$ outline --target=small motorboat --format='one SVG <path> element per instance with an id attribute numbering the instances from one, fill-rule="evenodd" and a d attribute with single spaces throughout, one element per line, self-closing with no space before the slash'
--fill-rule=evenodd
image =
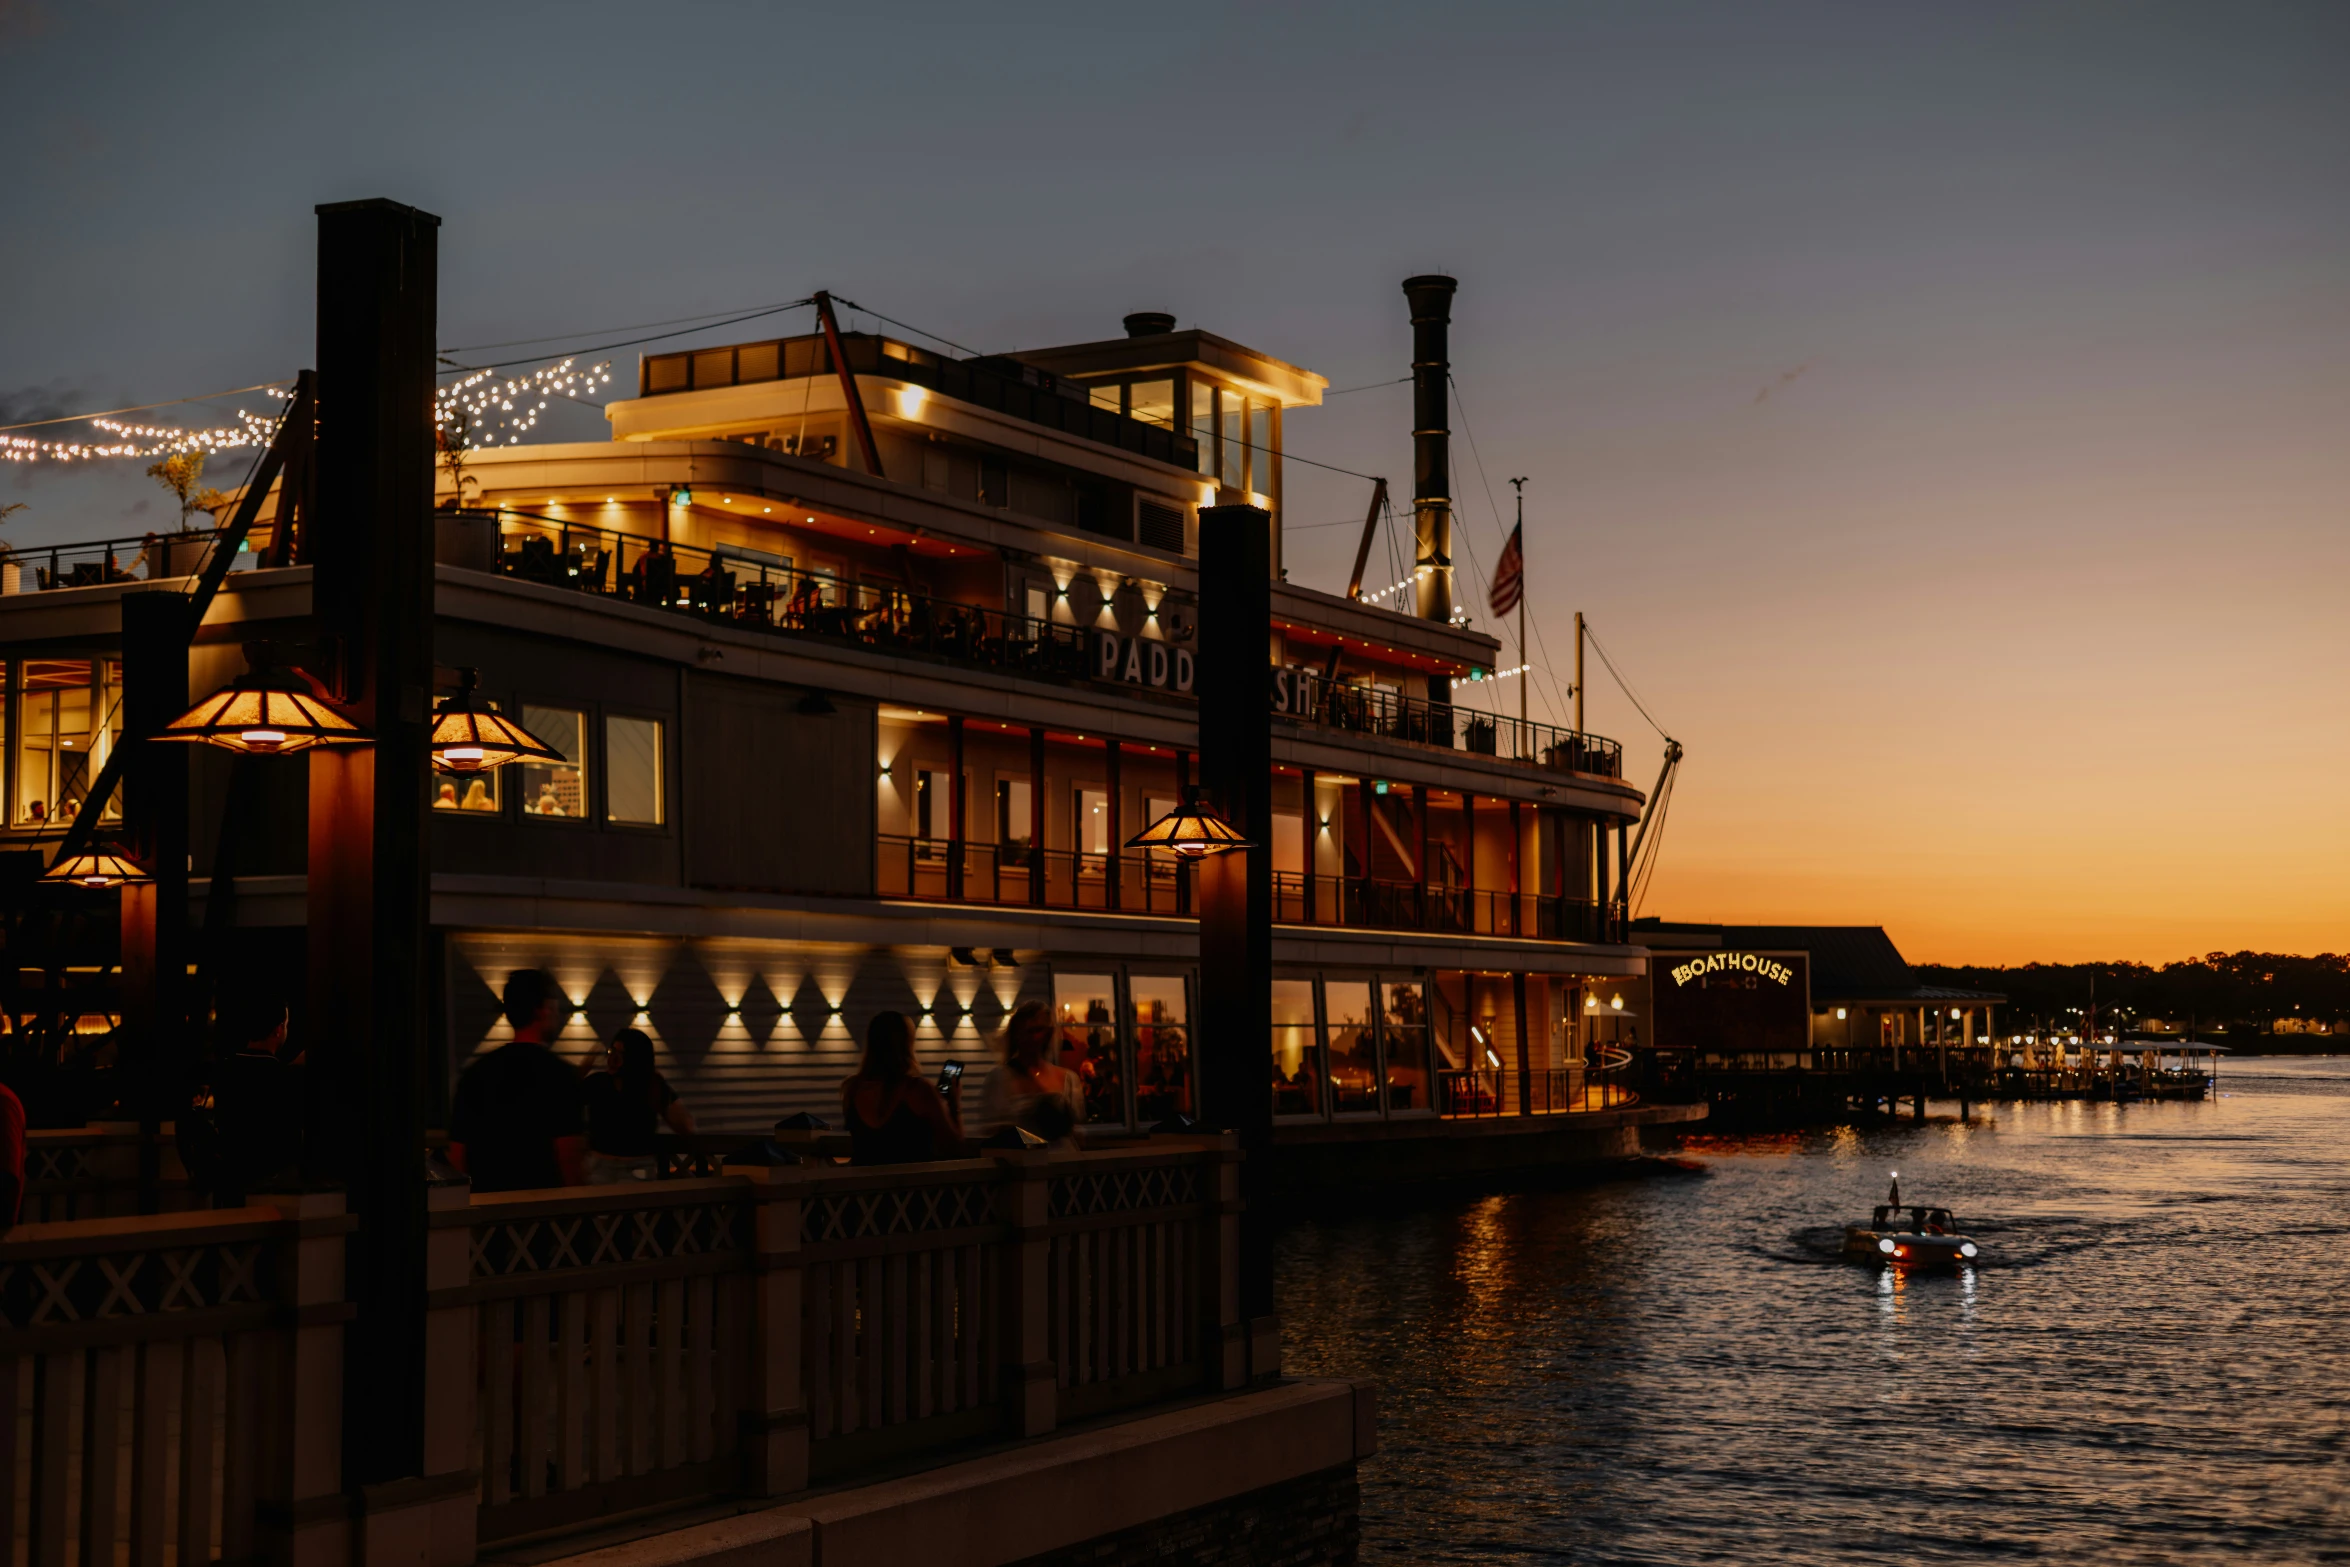
<path id="1" fill-rule="evenodd" d="M 1842 1254 L 1849 1260 L 1904 1269 L 1949 1269 L 1976 1264 L 1980 1256 L 1980 1247 L 1960 1231 L 1948 1209 L 1927 1205 L 1903 1205 L 1899 1191 L 1898 1172 L 1894 1172 L 1888 1201 L 1874 1209 L 1869 1225 L 1846 1228 Z"/>

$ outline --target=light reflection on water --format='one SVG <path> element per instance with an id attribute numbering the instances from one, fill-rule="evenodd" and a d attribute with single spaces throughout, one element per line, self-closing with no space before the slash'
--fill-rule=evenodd
<path id="1" fill-rule="evenodd" d="M 2308 1562 L 2350 1554 L 2350 1058 L 2233 1062 L 2208 1104 L 2001 1106 L 1989 1121 L 1692 1141 L 1686 1157 L 1703 1171 L 1297 1222 L 1284 1233 L 1281 1284 L 1286 1358 L 1293 1371 L 1374 1376 L 1381 1385 L 1382 1453 L 1362 1470 L 1366 1562 L 1589 1562 L 1983 1560 Z M 1907 1197 L 1950 1205 L 1987 1250 L 1987 1267 L 1953 1276 L 1898 1276 L 1839 1263 L 1841 1228 L 1877 1202 L 1894 1167 Z"/>

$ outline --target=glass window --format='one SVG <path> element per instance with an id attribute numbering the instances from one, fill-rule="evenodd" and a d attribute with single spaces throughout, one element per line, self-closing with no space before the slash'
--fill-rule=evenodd
<path id="1" fill-rule="evenodd" d="M 1121 1054 L 1113 1006 L 1114 980 L 1106 974 L 1056 974 L 1054 979 L 1056 1011 L 1059 1034 L 1059 1065 L 1084 1079 L 1088 1123 L 1125 1123 Z"/>
<path id="2" fill-rule="evenodd" d="M 492 814 L 499 810 L 498 768 L 462 777 L 458 775 L 433 774 L 428 785 L 434 809 Z"/>
<path id="3" fill-rule="evenodd" d="M 1304 817 L 1297 813 L 1275 811 L 1271 817 L 1270 845 L 1272 854 L 1271 869 L 1278 874 L 1299 875 L 1304 869 Z"/>
<path id="4" fill-rule="evenodd" d="M 606 787 L 607 819 L 614 824 L 660 826 L 665 822 L 663 728 L 659 720 L 614 716 L 606 718 Z"/>
<path id="5" fill-rule="evenodd" d="M 1428 1063 L 1428 1012 L 1424 987 L 1414 981 L 1390 981 L 1381 985 L 1382 1002 L 1381 1026 L 1384 1035 L 1387 1106 L 1391 1113 L 1429 1108 Z"/>
<path id="6" fill-rule="evenodd" d="M 1249 411 L 1250 469 L 1249 488 L 1254 492 L 1271 498 L 1275 487 L 1272 426 L 1272 410 L 1270 406 L 1252 403 Z"/>
<path id="7" fill-rule="evenodd" d="M 1006 865 L 1026 865 L 1033 823 L 1029 780 L 1024 777 L 997 780 L 997 842 L 1001 849 L 1000 862 Z"/>
<path id="8" fill-rule="evenodd" d="M 1075 790 L 1073 806 L 1076 844 L 1080 855 L 1106 856 L 1109 851 L 1108 797 L 1106 791 L 1080 788 Z"/>
<path id="9" fill-rule="evenodd" d="M 522 704 L 523 728 L 562 754 L 563 762 L 520 762 L 522 811 L 526 814 L 547 818 L 587 819 L 587 778 L 584 712 L 572 709 Z"/>
<path id="10" fill-rule="evenodd" d="M 1129 417 L 1170 428 L 1176 428 L 1173 380 L 1137 381 L 1130 386 Z"/>
<path id="11" fill-rule="evenodd" d="M 90 660 L 31 659 L 23 662 L 14 821 L 20 825 L 42 825 L 71 820 L 120 726 L 119 663 L 107 662 L 103 667 L 104 688 L 92 692 L 93 664 Z M 114 817 L 118 809 L 109 801 L 105 815 Z"/>
<path id="12" fill-rule="evenodd" d="M 1155 882 L 1172 883 L 1178 874 L 1179 858 L 1170 850 L 1151 848 L 1144 851 L 1151 879 Z M 1177 801 L 1170 797 L 1144 795 L 1141 821 L 1146 825 L 1156 822 L 1174 809 Z"/>
<path id="13" fill-rule="evenodd" d="M 1092 385 L 1089 389 L 1089 397 L 1093 405 L 1113 413 L 1121 412 L 1124 387 L 1117 383 Z"/>
<path id="14" fill-rule="evenodd" d="M 1217 430 L 1223 438 L 1217 480 L 1226 489 L 1248 489 L 1248 447 L 1240 443 L 1249 438 L 1242 434 L 1246 424 L 1240 413 L 1248 406 L 1237 392 L 1216 392 L 1222 406 L 1218 409 Z"/>
<path id="15" fill-rule="evenodd" d="M 1371 981 L 1331 979 L 1324 982 L 1330 1088 L 1335 1114 L 1376 1114 L 1379 1109 L 1379 1082 Z"/>
<path id="16" fill-rule="evenodd" d="M 1202 475 L 1213 476 L 1215 468 L 1213 401 L 1214 391 L 1210 385 L 1195 378 L 1190 381 L 1190 429 L 1197 442 L 1198 454 L 1198 470 Z"/>
<path id="17" fill-rule="evenodd" d="M 1138 1119 L 1146 1126 L 1179 1114 L 1194 1115 L 1186 985 L 1182 977 L 1132 976 L 1129 981 L 1136 1070 L 1136 1107 Z"/>
<path id="18" fill-rule="evenodd" d="M 1275 979 L 1271 985 L 1271 1050 L 1272 1088 L 1276 1115 L 1318 1116 L 1323 1113 L 1322 1083 L 1316 1037 L 1312 981 Z"/>

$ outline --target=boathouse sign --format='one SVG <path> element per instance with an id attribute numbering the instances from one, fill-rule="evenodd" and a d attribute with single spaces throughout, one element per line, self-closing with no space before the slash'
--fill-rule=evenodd
<path id="1" fill-rule="evenodd" d="M 1768 955 L 1750 952 L 1719 952 L 1707 954 L 1671 968 L 1669 976 L 1676 987 L 1717 974 L 1752 975 L 1780 986 L 1789 985 L 1796 973 L 1788 962 Z"/>
<path id="2" fill-rule="evenodd" d="M 1811 1008 L 1808 953 L 1733 950 L 1677 955 L 1658 953 L 1652 967 L 1653 1044 L 1662 1049 L 1692 1050 L 1706 1055 L 1772 1056 L 1775 1064 L 1788 1065 L 1809 1045 Z"/>

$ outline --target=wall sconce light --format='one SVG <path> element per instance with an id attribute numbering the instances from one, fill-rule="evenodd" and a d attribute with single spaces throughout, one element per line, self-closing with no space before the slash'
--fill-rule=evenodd
<path id="1" fill-rule="evenodd" d="M 1847 1008 L 1840 1007 L 1835 1010 L 1835 1015 L 1838 1020 L 1846 1020 L 1847 1016 Z"/>

